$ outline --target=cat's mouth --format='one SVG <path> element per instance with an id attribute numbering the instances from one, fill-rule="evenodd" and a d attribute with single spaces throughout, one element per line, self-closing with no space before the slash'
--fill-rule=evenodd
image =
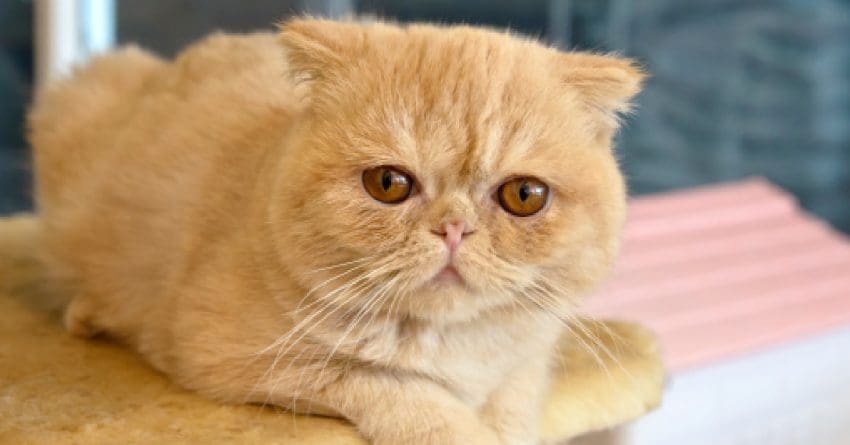
<path id="1" fill-rule="evenodd" d="M 432 279 L 433 282 L 443 284 L 464 284 L 464 279 L 460 272 L 456 269 L 454 265 L 450 263 L 441 269 Z"/>

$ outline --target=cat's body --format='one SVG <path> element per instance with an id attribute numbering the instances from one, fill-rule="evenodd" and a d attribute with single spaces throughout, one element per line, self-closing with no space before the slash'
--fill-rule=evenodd
<path id="1" fill-rule="evenodd" d="M 614 255 L 623 214 L 623 184 L 609 148 L 614 116 L 636 90 L 641 76 L 626 63 L 604 57 L 576 55 L 575 63 L 592 65 L 588 75 L 566 71 L 578 84 L 556 91 L 556 82 L 533 78 L 553 67 L 522 67 L 564 55 L 506 35 L 467 28 L 399 27 L 305 20 L 288 24 L 281 39 L 274 35 L 214 36 L 188 49 L 171 65 L 133 48 L 101 58 L 70 79 L 42 92 L 30 117 L 39 204 L 51 269 L 78 291 L 65 315 L 69 329 L 79 335 L 107 334 L 127 342 L 180 384 L 224 401 L 268 403 L 349 418 L 375 444 L 536 444 L 536 429 L 553 347 L 563 328 L 559 315 L 603 275 Z M 551 179 L 552 197 L 540 214 L 524 218 L 507 215 L 492 198 L 492 187 L 517 173 Z M 417 187 L 406 202 L 392 206 L 371 200 L 360 182 L 363 170 L 379 165 L 399 166 L 415 175 Z M 460 278 L 434 278 L 446 265 L 445 243 Z M 450 245 L 446 217 L 469 227 Z M 585 97 L 569 88 L 599 88 Z"/>

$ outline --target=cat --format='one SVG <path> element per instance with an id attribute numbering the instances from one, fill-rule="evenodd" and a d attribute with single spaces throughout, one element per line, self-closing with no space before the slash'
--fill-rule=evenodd
<path id="1" fill-rule="evenodd" d="M 102 56 L 39 92 L 27 120 L 35 165 L 37 209 L 42 219 L 48 270 L 75 292 L 65 314 L 66 329 L 78 336 L 106 335 L 129 345 L 178 384 L 223 402 L 275 404 L 299 412 L 347 418 L 373 444 L 537 444 L 540 413 L 556 342 L 580 297 L 602 279 L 616 255 L 625 212 L 626 187 L 611 145 L 619 118 L 640 88 L 644 74 L 633 61 L 602 55 L 560 51 L 509 32 L 472 27 L 295 18 L 281 24 L 279 34 L 211 35 L 167 62 L 133 46 Z"/>

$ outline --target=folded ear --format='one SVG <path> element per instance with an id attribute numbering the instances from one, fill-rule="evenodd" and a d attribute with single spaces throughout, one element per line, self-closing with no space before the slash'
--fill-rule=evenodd
<path id="1" fill-rule="evenodd" d="M 631 108 L 630 100 L 641 90 L 642 84 L 646 76 L 645 72 L 632 60 L 615 57 L 584 53 L 560 53 L 558 61 L 564 81 L 569 87 L 577 90 L 582 101 L 592 109 L 601 113 L 601 120 L 603 136 L 610 136 L 619 125 L 619 115 L 628 112 Z"/>
<path id="2" fill-rule="evenodd" d="M 300 18 L 287 21 L 279 25 L 281 36 L 281 41 L 286 53 L 290 73 L 296 81 L 320 79 L 327 76 L 331 72 L 344 66 L 345 61 L 352 59 L 363 45 L 365 39 L 364 28 L 354 23 L 312 18 Z"/>

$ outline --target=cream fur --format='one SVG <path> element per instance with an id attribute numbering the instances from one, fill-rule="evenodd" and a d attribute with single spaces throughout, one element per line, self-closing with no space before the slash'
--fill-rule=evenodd
<path id="1" fill-rule="evenodd" d="M 505 33 L 465 27 L 348 23 L 303 19 L 284 24 L 281 36 L 211 36 L 167 63 L 133 47 L 98 59 L 70 78 L 41 91 L 29 119 L 36 166 L 38 204 L 52 273 L 78 290 L 65 316 L 69 330 L 83 336 L 104 333 L 128 343 L 179 384 L 223 401 L 265 403 L 348 418 L 375 444 L 534 444 L 554 346 L 578 298 L 603 277 L 616 253 L 624 212 L 624 185 L 609 145 L 617 113 L 626 109 L 643 76 L 629 62 L 601 56 L 562 53 Z M 547 209 L 534 217 L 516 218 L 501 210 L 492 197 L 493 188 L 514 175 L 531 175 L 547 182 L 553 194 Z M 415 175 L 418 193 L 396 207 L 379 204 L 363 192 L 359 173 L 375 165 L 398 165 Z M 467 285 L 436 283 L 430 280 L 445 264 L 445 246 L 431 231 L 448 219 L 461 219 L 476 230 L 460 246 L 455 263 Z"/>
<path id="2" fill-rule="evenodd" d="M 261 408 L 248 405 L 222 405 L 177 387 L 146 365 L 131 352 L 110 341 L 91 341 L 67 335 L 60 327 L 60 311 L 68 295 L 63 288 L 46 287 L 45 270 L 38 257 L 40 250 L 40 221 L 30 215 L 0 218 L 0 420 L 0 445 L 145 444 L 230 444 L 329 445 L 362 445 L 366 443 L 350 424 L 331 418 L 295 415 L 270 407 Z M 585 432 L 607 429 L 634 419 L 658 404 L 664 379 L 655 340 L 639 327 L 625 323 L 580 321 L 576 323 L 586 335 L 583 339 L 566 332 L 562 338 L 540 427 L 544 443 L 560 444 Z"/>

